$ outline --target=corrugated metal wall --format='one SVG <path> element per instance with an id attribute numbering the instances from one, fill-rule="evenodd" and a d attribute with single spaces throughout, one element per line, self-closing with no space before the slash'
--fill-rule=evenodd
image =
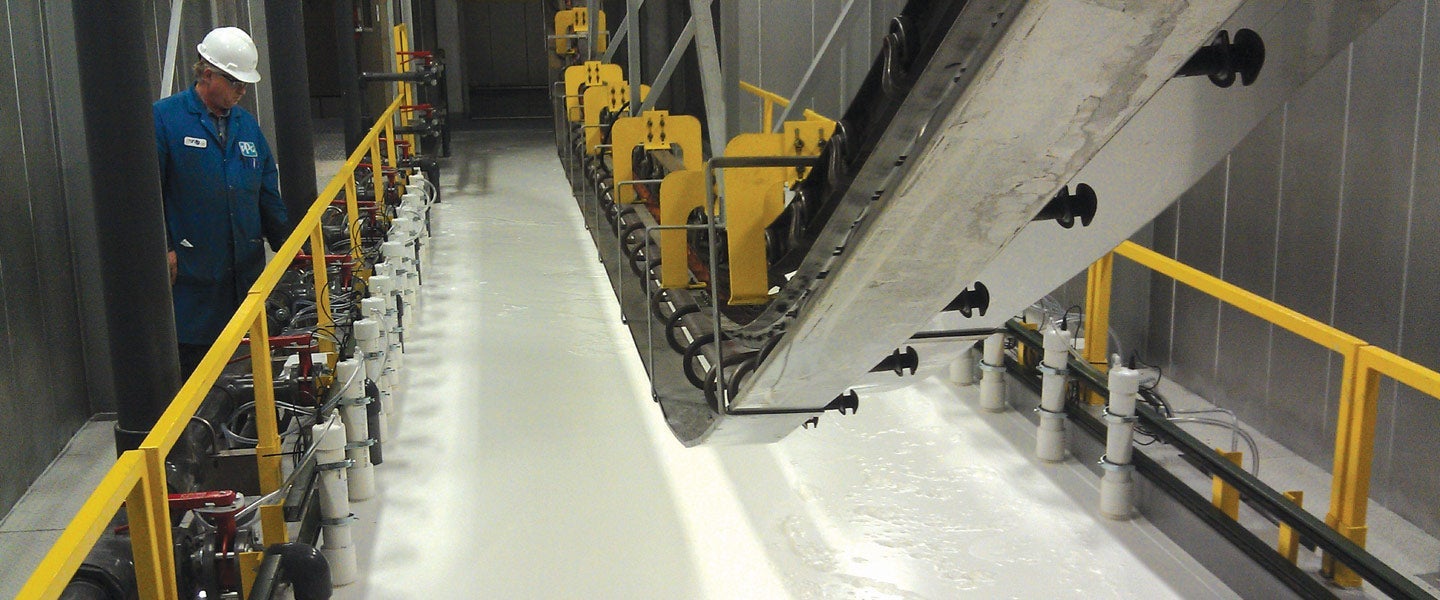
<path id="1" fill-rule="evenodd" d="M 66 56 L 64 22 L 69 19 L 69 3 L 34 0 L 7 0 L 0 26 L 0 142 L 7 151 L 0 153 L 0 224 L 0 341 L 0 457 L 0 514 L 8 510 L 90 414 L 82 349 L 81 309 L 77 294 L 77 266 L 72 254 L 70 217 L 66 209 L 66 170 L 74 167 L 62 138 L 66 117 L 77 122 L 75 101 L 78 84 L 74 76 L 73 40 Z"/>
<path id="2" fill-rule="evenodd" d="M 1257 129 L 1155 223 L 1155 249 L 1434 369 L 1440 366 L 1440 318 L 1433 301 L 1440 293 L 1440 243 L 1440 87 L 1440 12 L 1426 0 L 1408 0 L 1396 6 Z M 1153 281 L 1147 359 L 1165 365 L 1166 375 L 1225 407 L 1315 463 L 1329 468 L 1333 449 L 1341 360 L 1331 352 L 1159 277 Z M 1440 517 L 1433 500 L 1440 487 L 1440 464 L 1417 459 L 1440 451 L 1440 402 L 1388 383 L 1382 386 L 1372 496 L 1434 534 L 1440 534 Z"/>
<path id="3" fill-rule="evenodd" d="M 736 81 L 746 81 L 785 97 L 791 96 L 843 11 L 847 0 L 815 0 L 811 2 L 763 2 L 759 0 L 739 0 L 722 4 L 720 18 L 721 67 L 726 81 L 727 120 L 731 135 L 760 129 L 761 102 L 755 97 L 738 89 Z M 854 0 L 844 27 L 838 32 L 825 58 L 817 67 L 804 97 L 796 99 L 799 108 L 811 108 L 823 115 L 838 119 L 849 104 L 878 52 L 889 23 L 905 4 L 904 0 Z"/>

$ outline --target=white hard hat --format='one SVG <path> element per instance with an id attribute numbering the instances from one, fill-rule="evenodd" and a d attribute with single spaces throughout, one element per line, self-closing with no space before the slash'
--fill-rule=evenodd
<path id="1" fill-rule="evenodd" d="M 197 47 L 197 51 L 203 59 L 240 81 L 248 83 L 257 83 L 261 78 L 257 70 L 258 56 L 256 47 L 251 37 L 244 31 L 235 27 L 220 27 L 209 32 Z"/>

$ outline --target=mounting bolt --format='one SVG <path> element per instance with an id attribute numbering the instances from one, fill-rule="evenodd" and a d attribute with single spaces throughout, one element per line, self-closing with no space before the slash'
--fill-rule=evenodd
<path id="1" fill-rule="evenodd" d="M 947 311 L 959 311 L 965 318 L 970 318 L 975 310 L 981 316 L 985 316 L 990 300 L 988 289 L 983 283 L 976 281 L 973 290 L 969 288 L 964 290 L 949 304 L 942 310 Z"/>
<path id="2" fill-rule="evenodd" d="M 1068 186 L 1064 186 L 1057 194 L 1031 221 L 1038 221 L 1055 220 L 1063 228 L 1070 228 L 1074 226 L 1077 216 L 1083 226 L 1089 226 L 1098 208 L 1098 200 L 1093 188 L 1087 184 L 1082 183 L 1077 185 L 1074 195 L 1070 193 Z"/>
<path id="3" fill-rule="evenodd" d="M 1218 87 L 1227 88 L 1233 85 L 1238 75 L 1243 86 L 1249 86 L 1255 81 L 1262 68 L 1265 58 L 1265 47 L 1259 34 L 1249 29 L 1241 29 L 1235 33 L 1233 44 L 1228 32 L 1221 30 L 1213 43 L 1202 48 L 1185 63 L 1176 74 L 1177 77 L 1205 75 Z"/>

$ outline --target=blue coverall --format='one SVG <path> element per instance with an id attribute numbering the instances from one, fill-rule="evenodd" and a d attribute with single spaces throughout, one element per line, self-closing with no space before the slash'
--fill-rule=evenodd
<path id="1" fill-rule="evenodd" d="M 262 271 L 265 263 L 264 239 L 276 250 L 290 233 L 286 210 L 278 190 L 278 171 L 270 149 L 254 117 L 238 105 L 230 109 L 226 136 L 222 144 L 214 120 L 193 87 L 153 104 L 157 148 L 159 152 L 165 216 L 169 249 L 177 253 L 178 274 L 172 289 L 179 344 L 207 346 L 213 343 Z"/>

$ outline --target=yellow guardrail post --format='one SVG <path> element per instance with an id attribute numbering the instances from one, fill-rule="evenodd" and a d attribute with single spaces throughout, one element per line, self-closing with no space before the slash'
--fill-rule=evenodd
<path id="1" fill-rule="evenodd" d="M 1277 551 L 1291 563 L 1296 564 L 1298 557 L 1299 537 L 1293 528 L 1282 521 L 1278 527 Z M 1299 507 L 1303 507 L 1303 491 L 1288 491 L 1283 493 L 1284 497 L 1294 503 Z"/>
<path id="2" fill-rule="evenodd" d="M 164 461 L 165 454 L 155 447 L 142 447 L 138 450 L 143 462 L 143 475 L 129 494 L 126 505 L 132 540 L 132 552 L 136 567 L 137 585 L 143 597 L 172 599 L 179 597 L 174 558 Z"/>
<path id="3" fill-rule="evenodd" d="M 1369 438 L 1373 449 L 1373 427 L 1374 411 L 1365 409 L 1366 404 L 1373 406 L 1373 398 L 1367 402 L 1361 381 L 1360 361 L 1360 346 L 1343 353 L 1341 390 L 1340 390 L 1329 508 L 1326 515 L 1326 523 L 1362 547 L 1365 539 L 1364 530 L 1355 528 L 1354 513 L 1346 506 L 1353 496 L 1358 475 L 1353 469 L 1354 456 L 1363 450 L 1354 446 L 1358 431 L 1366 429 L 1365 414 L 1370 413 Z M 1326 554 L 1322 559 L 1321 572 L 1343 587 L 1357 587 L 1361 580 L 1348 568 L 1334 560 L 1333 556 Z M 1365 473 L 1368 500 L 1368 463 Z M 1362 507 L 1360 525 L 1364 524 L 1364 512 Z M 1363 453 L 1369 458 L 1371 452 L 1367 450 Z"/>
<path id="4" fill-rule="evenodd" d="M 250 331 L 251 361 L 254 385 L 257 436 L 256 457 L 261 495 L 278 490 L 282 483 L 280 464 L 281 446 L 276 418 L 271 358 L 268 336 L 267 317 L 263 310 L 255 310 Z M 260 508 L 263 537 L 266 545 L 288 541 L 288 536 L 283 517 L 283 506 L 271 504 Z M 266 293 L 252 289 L 247 300 L 256 303 L 256 307 L 263 307 Z"/>
<path id="5" fill-rule="evenodd" d="M 1086 301 L 1084 319 L 1084 345 L 1082 356 L 1087 363 L 1104 373 L 1108 372 L 1108 338 L 1111 294 L 1112 290 L 1114 252 L 1107 254 L 1089 267 L 1087 277 Z M 1088 397 L 1088 402 L 1093 405 L 1103 405 L 1107 399 L 1092 391 Z"/>
<path id="6" fill-rule="evenodd" d="M 354 180 L 353 169 L 347 174 L 344 184 L 345 205 L 348 219 L 351 242 L 351 259 L 358 267 L 362 255 L 361 238 L 361 218 L 358 206 L 358 194 Z"/>
<path id="7" fill-rule="evenodd" d="M 333 334 L 334 330 L 333 313 L 331 309 L 330 301 L 326 247 L 323 235 L 323 227 L 317 222 L 315 227 L 310 231 L 310 247 L 312 259 L 312 267 L 317 310 L 317 332 L 327 330 Z M 321 352 L 332 353 L 336 351 L 335 345 L 331 338 L 321 335 L 317 335 L 319 341 L 318 348 Z"/>

